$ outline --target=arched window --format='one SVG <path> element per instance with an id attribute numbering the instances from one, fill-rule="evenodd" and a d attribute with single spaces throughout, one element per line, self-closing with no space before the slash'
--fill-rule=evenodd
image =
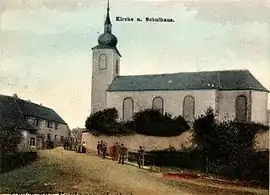
<path id="1" fill-rule="evenodd" d="M 163 109 L 164 111 L 163 107 L 164 109 L 164 104 L 162 103 L 164 103 L 162 98 L 160 97 L 155 97 L 153 100 L 152 104 L 152 108 L 156 110 L 160 111 L 161 114 L 163 114 Z"/>
<path id="2" fill-rule="evenodd" d="M 123 102 L 123 119 L 124 121 L 131 120 L 133 116 L 134 108 L 134 104 L 133 99 L 128 97 L 129 98 L 125 98 Z"/>
<path id="3" fill-rule="evenodd" d="M 247 100 L 246 96 L 242 95 L 241 95 L 236 98 L 235 106 L 236 108 L 236 120 L 242 122 L 247 120 Z"/>
<path id="4" fill-rule="evenodd" d="M 100 70 L 105 70 L 107 67 L 107 58 L 105 54 L 101 54 L 99 57 L 99 66 Z"/>
<path id="5" fill-rule="evenodd" d="M 116 60 L 116 75 L 119 75 L 119 60 Z"/>
<path id="6" fill-rule="evenodd" d="M 188 122 L 193 122 L 195 117 L 195 101 L 194 97 L 190 96 L 186 96 L 184 99 L 183 104 L 183 115 L 184 119 Z"/>

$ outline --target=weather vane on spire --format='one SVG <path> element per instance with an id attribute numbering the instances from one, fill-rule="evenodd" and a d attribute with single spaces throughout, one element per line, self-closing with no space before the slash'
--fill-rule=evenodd
<path id="1" fill-rule="evenodd" d="M 107 13 L 105 21 L 105 24 L 104 31 L 107 32 L 111 33 L 111 22 L 109 12 L 110 7 L 109 6 L 109 0 L 107 0 Z"/>
<path id="2" fill-rule="evenodd" d="M 110 8 L 109 7 L 109 0 L 107 0 L 107 9 L 108 13 Z"/>

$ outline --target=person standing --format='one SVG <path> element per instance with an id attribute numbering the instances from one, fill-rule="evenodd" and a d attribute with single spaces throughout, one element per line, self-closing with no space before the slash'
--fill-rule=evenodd
<path id="1" fill-rule="evenodd" d="M 124 160 L 127 150 L 126 146 L 125 148 L 124 145 L 125 144 L 121 144 L 119 151 L 120 150 L 119 154 L 120 156 L 118 163 L 119 164 L 124 164 L 124 162 L 125 158 Z"/>
<path id="2" fill-rule="evenodd" d="M 120 155 L 120 146 L 118 142 L 116 142 L 116 155 L 115 160 L 119 161 Z"/>
<path id="3" fill-rule="evenodd" d="M 99 141 L 98 142 L 97 147 L 97 151 L 99 157 L 101 150 L 101 145 Z"/>
<path id="4" fill-rule="evenodd" d="M 82 144 L 82 153 L 86 153 L 86 143 L 84 141 Z"/>
<path id="5" fill-rule="evenodd" d="M 116 147 L 116 143 L 113 143 L 115 144 L 111 147 L 111 151 L 110 151 L 113 162 L 116 158 L 117 154 L 116 155 L 117 152 Z"/>
<path id="6" fill-rule="evenodd" d="M 106 157 L 107 149 L 106 144 L 107 143 L 103 142 L 102 149 L 102 158 L 105 159 Z"/>
<path id="7" fill-rule="evenodd" d="M 104 143 L 102 139 L 100 142 L 100 154 L 98 155 L 102 156 L 103 154 L 104 147 Z"/>
<path id="8" fill-rule="evenodd" d="M 138 155 L 137 159 L 139 168 L 141 168 L 141 165 L 143 165 L 143 159 L 144 151 L 142 147 L 143 146 L 139 146 L 139 148 L 137 152 L 138 152 L 137 156 Z"/>

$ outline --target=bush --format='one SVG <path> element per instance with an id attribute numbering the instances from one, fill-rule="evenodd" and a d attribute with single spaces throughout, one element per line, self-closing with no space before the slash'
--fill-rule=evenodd
<path id="1" fill-rule="evenodd" d="M 7 172 L 13 170 L 13 169 L 21 167 L 26 165 L 34 161 L 38 158 L 37 152 L 22 152 L 8 156 L 3 157 L 5 158 L 0 159 L 2 166 L 2 172 Z"/>
<path id="2" fill-rule="evenodd" d="M 18 146 L 21 142 L 22 138 L 22 134 L 20 130 L 18 129 L 17 128 L 15 124 L 10 123 L 0 127 L 0 150 L 2 155 L 5 156 L 10 156 L 18 153 Z"/>
<path id="3" fill-rule="evenodd" d="M 267 127 L 263 125 L 254 123 L 246 123 L 234 121 L 219 123 L 215 120 L 215 116 L 213 112 L 213 109 L 209 108 L 204 115 L 195 120 L 194 125 L 194 140 L 204 157 L 204 162 L 207 166 L 206 167 L 206 172 L 215 174 L 226 177 L 232 179 L 239 179 L 247 181 L 250 181 L 252 178 L 257 180 L 261 179 L 258 177 L 253 175 L 253 171 L 257 172 L 261 169 L 257 166 L 258 162 L 254 162 L 254 158 L 257 154 L 254 150 L 255 134 L 262 130 L 265 131 Z M 260 163 L 264 164 L 267 162 L 263 159 Z M 263 180 L 262 183 L 266 183 Z"/>
<path id="4" fill-rule="evenodd" d="M 110 136 L 117 135 L 130 135 L 135 133 L 144 135 L 155 136 L 177 136 L 190 128 L 184 118 L 181 116 L 176 117 L 172 119 L 169 115 L 163 115 L 158 111 L 152 109 L 141 111 L 135 114 L 132 120 L 123 122 L 117 122 L 118 114 L 116 108 L 110 108 L 92 114 L 88 117 L 85 124 L 86 128 L 90 132 L 95 135 L 106 135 Z"/>
<path id="5" fill-rule="evenodd" d="M 114 108 L 108 108 L 110 109 L 105 109 L 102 111 L 97 112 L 90 115 L 87 119 L 85 123 L 86 129 L 87 129 L 92 133 L 96 135 L 111 135 L 109 136 L 118 135 L 127 135 L 132 133 L 132 131 L 128 130 L 126 127 L 127 123 L 121 123 L 117 122 L 118 114 L 117 110 Z"/>
<path id="6" fill-rule="evenodd" d="M 177 136 L 189 129 L 189 127 L 186 121 L 180 116 L 173 119 L 170 116 L 166 115 L 162 115 L 159 111 L 150 109 L 149 109 L 138 112 L 134 115 L 133 120 L 133 127 L 136 133 L 151 136 Z"/>
<path id="7" fill-rule="evenodd" d="M 185 168 L 187 169 L 198 170 L 202 171 L 204 167 L 203 157 L 200 151 L 196 149 L 195 150 L 187 151 L 175 151 L 161 150 L 151 151 L 150 153 L 153 155 L 151 164 L 156 165 L 154 166 L 174 167 Z"/>
<path id="8" fill-rule="evenodd" d="M 248 161 L 248 165 L 245 172 L 244 177 L 243 179 L 249 182 L 249 183 L 261 186 L 267 188 L 269 187 L 269 151 L 263 151 L 259 152 L 254 152 L 249 155 Z"/>

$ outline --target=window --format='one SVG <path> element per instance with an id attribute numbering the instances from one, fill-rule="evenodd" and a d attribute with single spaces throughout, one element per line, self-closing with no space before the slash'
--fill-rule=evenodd
<path id="1" fill-rule="evenodd" d="M 163 103 L 163 99 L 160 97 L 155 97 L 153 100 L 152 104 L 152 108 L 159 111 L 162 115 L 163 113 L 163 105 L 164 107 Z"/>
<path id="2" fill-rule="evenodd" d="M 236 120 L 240 122 L 243 122 L 247 120 L 247 100 L 246 96 L 242 95 L 241 95 L 237 97 L 236 100 L 235 104 L 236 108 Z"/>
<path id="3" fill-rule="evenodd" d="M 58 123 L 55 123 L 55 129 L 58 129 Z"/>
<path id="4" fill-rule="evenodd" d="M 39 120 L 38 119 L 34 119 L 33 123 L 35 126 L 39 126 Z"/>
<path id="5" fill-rule="evenodd" d="M 65 141 L 64 140 L 64 136 L 61 136 L 60 139 L 61 142 Z"/>
<path id="6" fill-rule="evenodd" d="M 116 74 L 119 75 L 119 60 L 116 60 Z"/>
<path id="7" fill-rule="evenodd" d="M 36 143 L 35 138 L 30 138 L 30 146 L 36 146 L 36 144 L 35 141 Z"/>
<path id="8" fill-rule="evenodd" d="M 47 140 L 51 140 L 51 135 L 49 134 L 47 134 Z"/>
<path id="9" fill-rule="evenodd" d="M 195 117 L 194 114 L 195 116 L 195 101 L 194 97 L 190 96 L 186 96 L 184 99 L 183 104 L 183 115 L 184 119 L 188 122 L 193 122 L 193 121 Z"/>
<path id="10" fill-rule="evenodd" d="M 123 120 L 130 120 L 132 118 L 134 110 L 134 103 L 132 98 L 125 98 L 123 102 Z"/>
<path id="11" fill-rule="evenodd" d="M 105 70 L 107 67 L 107 58 L 105 54 L 101 54 L 99 57 L 99 66 L 100 70 Z"/>
<path id="12" fill-rule="evenodd" d="M 53 126 L 53 122 L 51 121 L 47 121 L 47 126 L 48 128 L 52 128 Z"/>

